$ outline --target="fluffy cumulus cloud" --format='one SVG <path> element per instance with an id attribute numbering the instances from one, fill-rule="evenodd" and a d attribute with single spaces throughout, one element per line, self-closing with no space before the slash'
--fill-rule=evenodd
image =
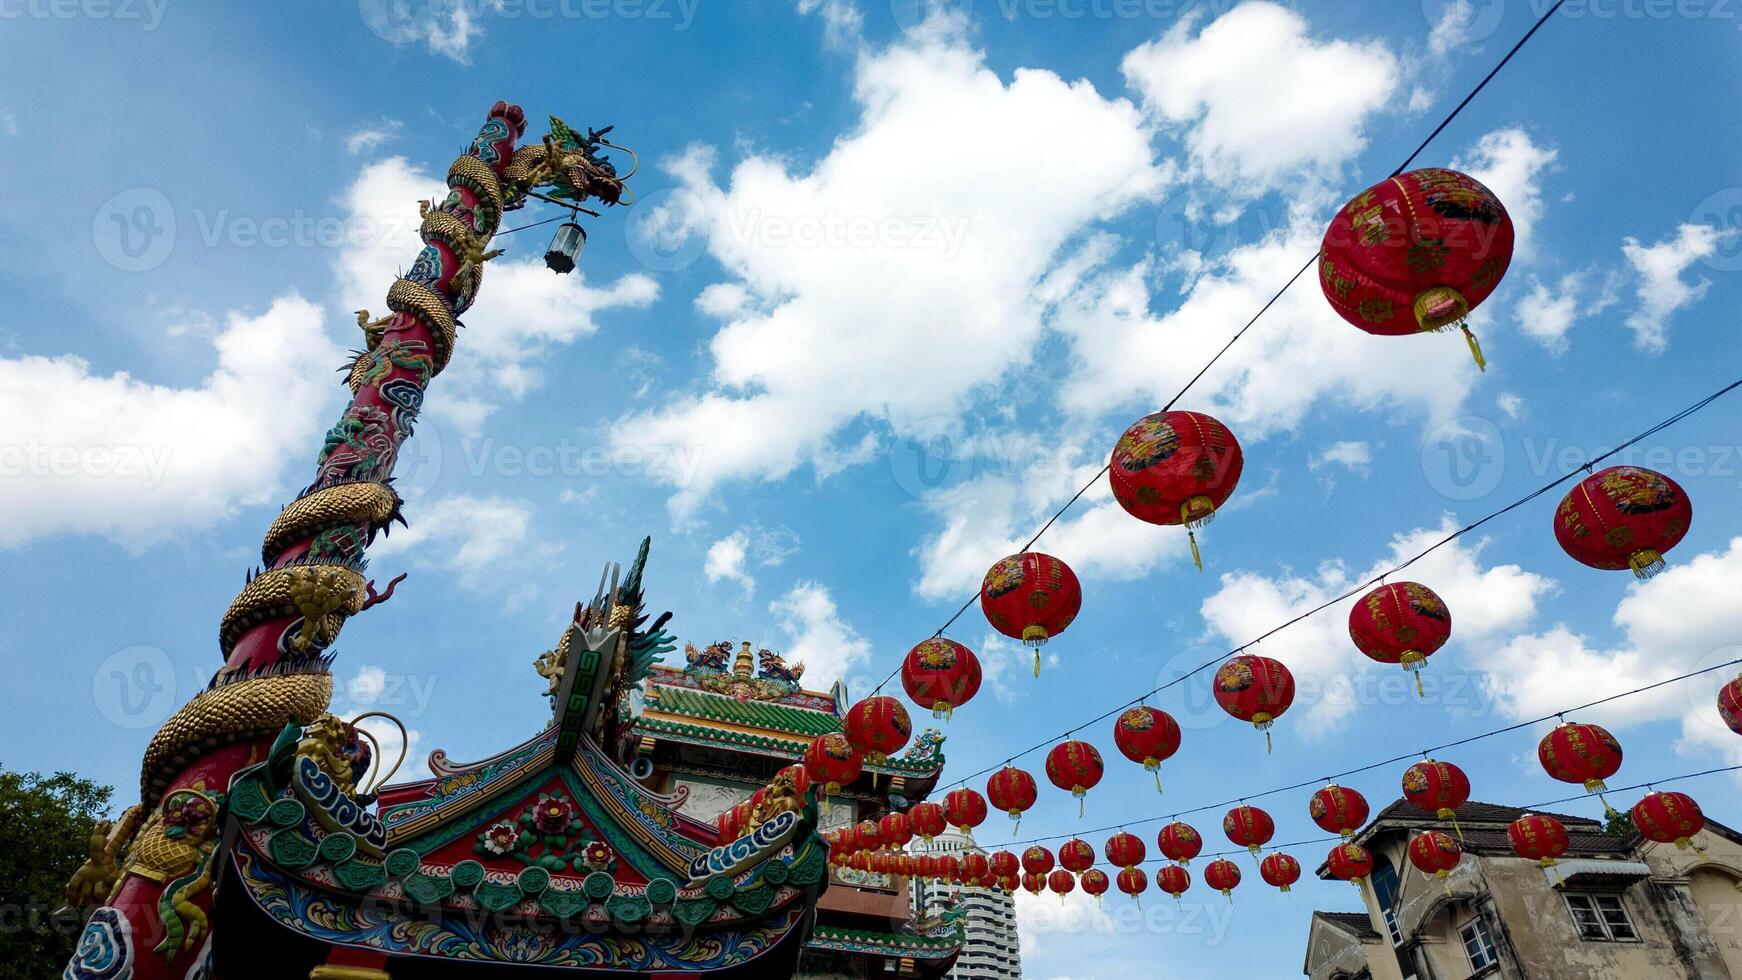
<path id="1" fill-rule="evenodd" d="M 0 513 L 0 547 L 17 546 L 56 533 L 81 532 L 102 534 L 129 546 L 139 546 L 191 527 L 207 527 L 242 506 L 275 500 L 306 464 L 321 431 L 338 409 L 332 369 L 342 361 L 342 351 L 329 340 L 316 305 L 294 295 L 280 298 L 256 315 L 233 311 L 212 341 L 216 363 L 206 378 L 185 387 L 156 383 L 121 372 L 102 375 L 81 358 L 69 355 L 0 358 Z"/>
<path id="2" fill-rule="evenodd" d="M 508 498 L 455 495 L 406 505 L 409 526 L 395 529 L 372 545 L 371 556 L 378 562 L 404 555 L 416 565 L 455 573 L 464 586 L 478 591 L 507 593 L 512 607 L 536 596 L 536 588 L 527 571 L 529 558 L 539 559 L 544 568 L 561 552 L 561 546 L 532 539 L 533 508 L 528 502 Z"/>
<path id="3" fill-rule="evenodd" d="M 1667 344 L 1667 324 L 1672 314 L 1702 299 L 1710 285 L 1711 280 L 1701 277 L 1690 283 L 1683 276 L 1694 264 L 1715 254 L 1724 234 L 1711 225 L 1683 224 L 1674 236 L 1648 246 L 1631 237 L 1625 240 L 1622 250 L 1626 260 L 1637 277 L 1637 307 L 1625 323 L 1634 332 L 1636 348 L 1652 352 L 1662 352 Z"/>
<path id="4" fill-rule="evenodd" d="M 797 534 L 785 527 L 744 526 L 713 542 L 705 554 L 703 572 L 709 583 L 724 581 L 736 584 L 749 596 L 755 591 L 756 582 L 751 569 L 779 566 L 798 549 L 799 540 Z"/>
<path id="5" fill-rule="evenodd" d="M 1612 645 L 1601 643 L 1564 624 L 1516 637 L 1473 658 L 1481 668 L 1506 679 L 1501 705 L 1511 718 L 1533 718 L 1742 657 L 1742 608 L 1734 600 L 1742 586 L 1742 537 L 1720 551 L 1685 557 L 1678 553 L 1667 570 L 1652 579 L 1630 585 L 1612 616 L 1622 640 Z M 1717 689 L 1738 672 L 1727 668 L 1579 713 L 1607 725 L 1680 718 L 1687 746 L 1733 747 L 1734 737 L 1722 724 L 1715 707 Z"/>
<path id="6" fill-rule="evenodd" d="M 593 284 L 580 269 L 570 275 L 553 275 L 538 258 L 512 259 L 505 256 L 489 263 L 479 301 L 464 318 L 465 329 L 459 337 L 466 356 L 456 357 L 442 378 L 442 397 L 431 402 L 431 411 L 470 433 L 504 400 L 517 399 L 544 382 L 539 366 L 552 350 L 592 336 L 598 328 L 597 315 L 605 311 L 647 308 L 657 296 L 657 286 L 650 277 L 632 273 L 607 284 Z M 447 189 L 440 179 L 398 156 L 368 164 L 341 197 L 351 233 L 336 265 L 340 299 L 344 309 L 383 314 L 386 289 L 422 246 L 416 201 L 446 197 Z"/>
<path id="7" fill-rule="evenodd" d="M 380 38 L 396 45 L 421 45 L 431 52 L 460 64 L 469 64 L 472 41 L 484 33 L 478 16 L 493 9 L 495 5 L 469 0 L 359 0 L 359 12 L 366 27 Z"/>
<path id="8" fill-rule="evenodd" d="M 1212 182 L 1249 193 L 1275 187 L 1296 176 L 1329 177 L 1366 146 L 1365 124 L 1372 114 L 1386 105 L 1399 85 L 1398 60 L 1381 41 L 1315 40 L 1303 16 L 1277 3 L 1249 1 L 1201 27 L 1201 10 L 1194 10 L 1160 38 L 1133 49 L 1123 60 L 1123 72 L 1132 88 L 1142 94 L 1145 107 L 1168 124 L 1182 129 L 1194 163 Z"/>
<path id="9" fill-rule="evenodd" d="M 817 583 L 806 581 L 799 583 L 768 606 L 779 627 L 788 638 L 783 651 L 789 663 L 803 663 L 806 668 L 806 685 L 815 689 L 826 689 L 836 681 L 847 679 L 851 671 L 864 664 L 871 655 L 871 644 L 856 629 L 844 620 L 829 589 Z"/>
<path id="10" fill-rule="evenodd" d="M 1461 538 L 1437 550 L 1389 580 L 1427 582 L 1451 607 L 1456 625 L 1452 646 L 1438 656 L 1424 679 L 1452 710 L 1459 708 L 1456 699 L 1478 708 L 1482 696 L 1475 686 L 1465 683 L 1468 673 L 1446 662 L 1480 655 L 1496 639 L 1526 628 L 1536 613 L 1538 601 L 1556 586 L 1552 581 L 1512 564 L 1483 564 L 1483 542 Z M 1238 646 L 1376 576 L 1431 545 L 1456 527 L 1449 519 L 1436 528 L 1420 528 L 1394 536 L 1386 554 L 1361 571 L 1342 564 L 1326 564 L 1311 574 L 1240 572 L 1223 575 L 1218 590 L 1203 602 L 1201 610 L 1211 640 L 1219 645 Z M 1374 688 L 1367 683 L 1380 671 L 1398 671 L 1369 661 L 1348 641 L 1347 620 L 1353 597 L 1264 640 L 1257 652 L 1287 663 L 1300 685 L 1299 705 L 1306 707 L 1311 723 L 1302 730 L 1334 730 Z"/>
<path id="11" fill-rule="evenodd" d="M 896 424 L 957 410 L 966 394 L 1026 360 L 1041 332 L 1044 302 L 1034 294 L 1062 246 L 1088 225 L 1160 190 L 1167 175 L 1153 160 L 1145 125 L 1135 106 L 1047 71 L 1023 69 L 1003 80 L 958 35 L 942 26 L 881 50 L 861 50 L 853 82 L 861 119 L 817 163 L 797 172 L 773 156 L 752 155 L 734 165 L 724 183 L 715 182 L 716 153 L 697 146 L 662 165 L 680 187 L 648 213 L 645 228 L 662 241 L 700 235 L 735 286 L 705 293 L 700 306 L 727 318 L 710 343 L 713 383 L 668 406 L 619 421 L 613 438 L 635 446 L 706 446 L 701 469 L 673 497 L 673 512 L 685 517 L 719 481 L 748 477 L 779 479 L 805 463 L 840 460 L 837 432 L 862 416 Z M 1048 156 L 1044 181 L 1069 193 L 1037 193 L 1033 135 L 1040 132 L 1074 152 Z M 905 159 L 924 146 L 927 165 L 890 171 L 890 161 Z"/>

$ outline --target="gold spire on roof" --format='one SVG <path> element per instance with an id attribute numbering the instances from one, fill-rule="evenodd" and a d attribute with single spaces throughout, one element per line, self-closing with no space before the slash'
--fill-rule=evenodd
<path id="1" fill-rule="evenodd" d="M 744 641 L 734 660 L 733 675 L 741 679 L 749 679 L 753 673 L 753 660 L 750 642 Z"/>

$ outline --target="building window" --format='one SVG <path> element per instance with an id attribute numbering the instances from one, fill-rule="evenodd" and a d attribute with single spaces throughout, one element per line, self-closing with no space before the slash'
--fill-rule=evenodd
<path id="1" fill-rule="evenodd" d="M 1375 870 L 1371 876 L 1371 883 L 1393 946 L 1402 945 L 1403 938 L 1396 915 L 1395 898 L 1398 887 L 1398 876 L 1394 866 L 1382 855 L 1375 855 Z"/>
<path id="2" fill-rule="evenodd" d="M 1479 970 L 1497 963 L 1497 955 L 1490 931 L 1485 921 L 1479 917 L 1469 921 L 1460 928 L 1459 934 L 1472 970 Z"/>
<path id="3" fill-rule="evenodd" d="M 1599 893 L 1565 893 L 1564 898 L 1580 937 L 1588 941 L 1636 942 L 1638 937 L 1619 895 Z"/>

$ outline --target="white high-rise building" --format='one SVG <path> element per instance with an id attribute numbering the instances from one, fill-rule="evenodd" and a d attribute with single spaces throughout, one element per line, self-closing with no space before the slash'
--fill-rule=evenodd
<path id="1" fill-rule="evenodd" d="M 965 912 L 964 922 L 965 942 L 949 976 L 950 980 L 1018 980 L 1022 977 L 1016 915 L 1012 896 L 995 889 L 916 879 L 913 883 L 913 901 L 917 915 L 936 912 L 954 896 L 957 900 L 957 908 Z M 914 854 L 953 855 L 959 859 L 970 852 L 986 853 L 964 833 L 951 828 L 929 842 L 916 839 L 908 846 Z"/>

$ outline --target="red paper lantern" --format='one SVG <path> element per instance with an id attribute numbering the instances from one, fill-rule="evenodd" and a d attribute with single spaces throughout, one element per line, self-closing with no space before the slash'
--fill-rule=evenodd
<path id="1" fill-rule="evenodd" d="M 1344 843 L 1332 848 L 1327 858 L 1328 870 L 1333 877 L 1358 885 L 1372 874 L 1374 863 L 1372 856 L 1364 847 L 1351 843 Z"/>
<path id="2" fill-rule="evenodd" d="M 916 873 L 919 877 L 927 879 L 935 879 L 939 873 L 939 862 L 936 855 L 924 854 L 917 857 L 915 864 Z"/>
<path id="3" fill-rule="evenodd" d="M 992 806 L 1008 814 L 1013 821 L 1013 833 L 1019 828 L 1021 814 L 1034 805 L 1037 799 L 1037 786 L 1032 776 L 1022 769 L 1006 766 L 990 777 L 987 786 L 987 796 Z"/>
<path id="4" fill-rule="evenodd" d="M 1521 857 L 1535 861 L 1545 868 L 1553 866 L 1570 846 L 1568 834 L 1563 824 L 1556 818 L 1542 814 L 1526 814 L 1509 824 L 1508 834 L 1516 853 Z"/>
<path id="5" fill-rule="evenodd" d="M 1292 885 L 1298 881 L 1301 875 L 1301 867 L 1296 859 L 1286 853 L 1276 852 L 1264 858 L 1260 865 L 1261 876 L 1266 883 L 1278 888 L 1280 892 L 1288 893 Z"/>
<path id="6" fill-rule="evenodd" d="M 866 762 L 872 765 L 879 765 L 906 745 L 912 734 L 911 720 L 905 708 L 899 700 L 889 696 L 875 695 L 856 703 L 848 710 L 844 723 L 844 734 L 853 747 L 859 751 Z"/>
<path id="7" fill-rule="evenodd" d="M 871 870 L 875 873 L 885 875 L 892 875 L 896 873 L 897 856 L 889 851 L 880 851 L 871 855 Z"/>
<path id="8" fill-rule="evenodd" d="M 1181 895 L 1190 888 L 1191 876 L 1185 867 L 1178 865 L 1167 865 L 1157 870 L 1155 879 L 1157 889 L 1174 897 L 1177 903 Z M 1236 885 L 1239 879 L 1238 869 L 1234 868 L 1233 880 Z"/>
<path id="9" fill-rule="evenodd" d="M 1121 831 L 1109 838 L 1104 849 L 1105 856 L 1111 865 L 1121 868 L 1132 868 L 1142 863 L 1146 855 L 1146 849 L 1142 839 L 1130 833 Z"/>
<path id="10" fill-rule="evenodd" d="M 863 851 L 858 851 L 851 855 L 846 863 L 849 868 L 862 872 L 869 872 L 871 869 L 871 855 Z"/>
<path id="11" fill-rule="evenodd" d="M 1216 859 L 1205 868 L 1204 877 L 1207 884 L 1231 899 L 1231 892 L 1241 882 L 1241 873 L 1237 866 L 1227 859 Z"/>
<path id="12" fill-rule="evenodd" d="M 1235 844 L 1246 848 L 1256 857 L 1263 846 L 1274 836 L 1275 828 L 1273 819 L 1263 809 L 1243 804 L 1229 810 L 1224 819 L 1223 828 L 1228 839 Z"/>
<path id="13" fill-rule="evenodd" d="M 1334 309 L 1349 323 L 1373 335 L 1402 335 L 1461 327 L 1477 365 L 1486 370 L 1479 344 L 1465 322 L 1465 317 L 1494 291 L 1510 264 L 1515 231 L 1503 204 L 1484 185 L 1464 173 L 1438 168 L 1425 168 L 1395 176 L 1362 192 L 1344 206 L 1325 233 L 1319 267 L 1322 290 Z"/>
<path id="14" fill-rule="evenodd" d="M 908 822 L 912 832 L 928 842 L 946 830 L 946 816 L 943 808 L 937 803 L 926 801 L 914 805 L 908 812 Z"/>
<path id="15" fill-rule="evenodd" d="M 1038 895 L 1046 888 L 1047 880 L 1044 875 L 1029 873 L 1023 873 L 1021 880 L 1022 887 L 1031 894 Z"/>
<path id="16" fill-rule="evenodd" d="M 1452 820 L 1456 830 L 1456 810 L 1469 800 L 1471 788 L 1468 778 L 1460 768 L 1450 763 L 1429 759 L 1406 768 L 1402 778 L 1402 793 L 1412 805 L 1443 820 Z"/>
<path id="17" fill-rule="evenodd" d="M 1005 850 L 1000 850 L 992 854 L 990 858 L 990 867 L 995 876 L 1002 879 L 1016 875 L 1020 870 L 1020 863 L 1018 857 L 1012 852 Z"/>
<path id="18" fill-rule="evenodd" d="M 1131 515 L 1152 524 L 1186 526 L 1195 564 L 1203 570 L 1194 529 L 1209 523 L 1237 485 L 1244 464 L 1241 449 L 1233 434 L 1218 420 L 1196 412 L 1167 411 L 1148 415 L 1129 426 L 1115 446 L 1109 465 L 1109 480 L 1114 498 Z"/>
<path id="19" fill-rule="evenodd" d="M 1100 781 L 1104 771 L 1103 761 L 1098 751 L 1089 743 L 1077 740 L 1068 740 L 1054 747 L 1048 754 L 1045 765 L 1046 774 L 1054 785 L 1071 793 L 1079 802 L 1079 816 L 1083 815 L 1085 793 Z"/>
<path id="20" fill-rule="evenodd" d="M 945 819 L 952 825 L 968 833 L 983 822 L 987 816 L 987 805 L 985 799 L 978 792 L 968 788 L 959 788 L 948 793 L 945 798 L 944 813 Z"/>
<path id="21" fill-rule="evenodd" d="M 1159 765 L 1178 751 L 1181 743 L 1181 730 L 1173 717 L 1164 711 L 1141 704 L 1122 713 L 1115 724 L 1114 737 L 1116 745 L 1122 754 L 1154 774 L 1157 790 L 1161 791 L 1159 776 Z"/>
<path id="22" fill-rule="evenodd" d="M 1190 825 L 1176 820 L 1164 827 L 1158 834 L 1158 848 L 1165 857 L 1182 865 L 1189 865 L 1189 861 L 1201 852 L 1203 841 L 1200 834 Z"/>
<path id="23" fill-rule="evenodd" d="M 1309 813 L 1314 822 L 1322 829 L 1330 833 L 1336 833 L 1346 838 L 1353 836 L 1367 820 L 1370 810 L 1369 806 L 1363 795 L 1352 789 L 1330 784 L 1314 793 L 1309 802 Z"/>
<path id="24" fill-rule="evenodd" d="M 1110 882 L 1106 873 L 1097 869 L 1089 869 L 1081 875 L 1080 882 L 1081 886 L 1086 893 L 1095 897 L 1098 905 L 1102 895 L 1108 890 Z"/>
<path id="25" fill-rule="evenodd" d="M 898 812 L 890 812 L 883 815 L 878 821 L 879 837 L 885 847 L 900 850 L 911 840 L 913 835 L 905 814 Z"/>
<path id="26" fill-rule="evenodd" d="M 880 824 L 876 821 L 867 819 L 857 824 L 854 829 L 854 840 L 858 849 L 868 852 L 878 851 L 884 844 L 881 835 Z"/>
<path id="27" fill-rule="evenodd" d="M 1077 578 L 1069 567 L 1057 558 L 1037 552 L 1024 552 L 998 560 L 987 572 L 981 590 L 981 607 L 991 625 L 1004 635 L 1016 638 L 1035 649 L 1034 674 L 1038 677 L 1040 669 L 1040 646 L 1068 627 L 1080 610 L 1082 594 Z"/>
<path id="28" fill-rule="evenodd" d="M 1229 659 L 1217 670 L 1213 683 L 1213 693 L 1219 705 L 1230 715 L 1240 720 L 1251 722 L 1258 729 L 1266 732 L 1267 750 L 1270 744 L 1269 728 L 1292 704 L 1295 692 L 1294 679 L 1288 669 L 1279 661 L 1258 655 L 1239 655 Z"/>
<path id="29" fill-rule="evenodd" d="M 984 854 L 978 852 L 970 851 L 963 856 L 961 865 L 963 877 L 969 884 L 982 885 L 993 877 L 988 859 Z"/>
<path id="30" fill-rule="evenodd" d="M 1563 499 L 1555 514 L 1555 535 L 1563 550 L 1576 560 L 1591 567 L 1606 570 L 1632 569 L 1638 578 L 1649 578 L 1665 568 L 1663 555 L 1680 542 L 1687 533 L 1692 517 L 1691 503 L 1680 486 L 1663 474 L 1637 467 L 1617 465 L 1586 477 Z"/>
<path id="31" fill-rule="evenodd" d="M 1622 763 L 1622 749 L 1613 736 L 1602 727 L 1590 724 L 1563 723 L 1546 735 L 1539 744 L 1539 760 L 1547 773 L 1558 781 L 1583 785 L 1589 793 L 1600 793 L 1607 789 L 1604 781 L 1618 771 Z"/>
<path id="32" fill-rule="evenodd" d="M 1008 894 L 1013 894 L 1020 886 L 1020 876 L 1013 875 L 1009 876 L 1000 876 L 996 881 L 997 887 Z"/>
<path id="33" fill-rule="evenodd" d="M 1132 867 L 1119 872 L 1116 879 L 1117 886 L 1121 891 L 1140 903 L 1140 896 L 1148 887 L 1148 878 L 1145 872 L 1140 868 Z"/>
<path id="34" fill-rule="evenodd" d="M 1073 838 L 1060 846 L 1058 853 L 1058 860 L 1061 867 L 1072 873 L 1081 873 L 1094 865 L 1095 851 L 1088 842 Z"/>
<path id="35" fill-rule="evenodd" d="M 901 666 L 901 677 L 904 690 L 915 703 L 932 709 L 934 716 L 948 718 L 956 707 L 966 703 L 977 693 L 982 681 L 982 668 L 975 654 L 965 645 L 937 635 L 921 642 L 909 651 Z"/>
<path id="36" fill-rule="evenodd" d="M 913 877 L 917 868 L 917 861 L 914 855 L 903 853 L 897 855 L 895 861 L 895 874 L 904 877 Z"/>
<path id="37" fill-rule="evenodd" d="M 1436 593 L 1415 581 L 1381 585 L 1367 593 L 1350 608 L 1349 633 L 1356 647 L 1369 658 L 1382 664 L 1398 664 L 1415 674 L 1418 696 L 1423 694 L 1420 672 L 1429 657 L 1443 646 L 1450 636 L 1451 620 L 1449 609 Z"/>
<path id="38" fill-rule="evenodd" d="M 862 773 L 862 756 L 842 733 L 829 732 L 814 739 L 804 754 L 803 763 L 811 781 L 823 784 L 825 796 L 838 794 L 842 786 L 852 783 Z"/>
<path id="39" fill-rule="evenodd" d="M 950 855 L 943 855 L 938 858 L 938 878 L 943 881 L 959 881 L 961 877 L 962 867 L 959 859 Z"/>
<path id="40" fill-rule="evenodd" d="M 1416 835 L 1409 843 L 1408 856 L 1411 863 L 1425 875 L 1430 874 L 1444 882 L 1461 860 L 1462 850 L 1456 840 L 1441 831 L 1429 830 Z M 1446 887 L 1449 893 L 1449 882 Z"/>
<path id="41" fill-rule="evenodd" d="M 1718 697 L 1718 709 L 1723 722 L 1735 733 L 1742 734 L 1742 675 L 1721 688 Z"/>
<path id="42" fill-rule="evenodd" d="M 1653 792 L 1646 796 L 1632 808 L 1631 814 L 1634 825 L 1644 838 L 1659 843 L 1674 843 L 1678 848 L 1685 849 L 1691 846 L 1691 838 L 1704 828 L 1706 821 L 1699 806 L 1691 797 L 1679 792 Z"/>
<path id="43" fill-rule="evenodd" d="M 1049 887 L 1055 894 L 1059 895 L 1062 903 L 1064 896 L 1075 889 L 1076 878 L 1068 871 L 1061 868 L 1052 872 L 1047 879 Z"/>
<path id="44" fill-rule="evenodd" d="M 1029 846 L 1021 855 L 1021 865 L 1026 874 L 1043 875 L 1052 870 L 1054 866 L 1054 859 L 1052 853 L 1044 847 L 1038 844 Z"/>

